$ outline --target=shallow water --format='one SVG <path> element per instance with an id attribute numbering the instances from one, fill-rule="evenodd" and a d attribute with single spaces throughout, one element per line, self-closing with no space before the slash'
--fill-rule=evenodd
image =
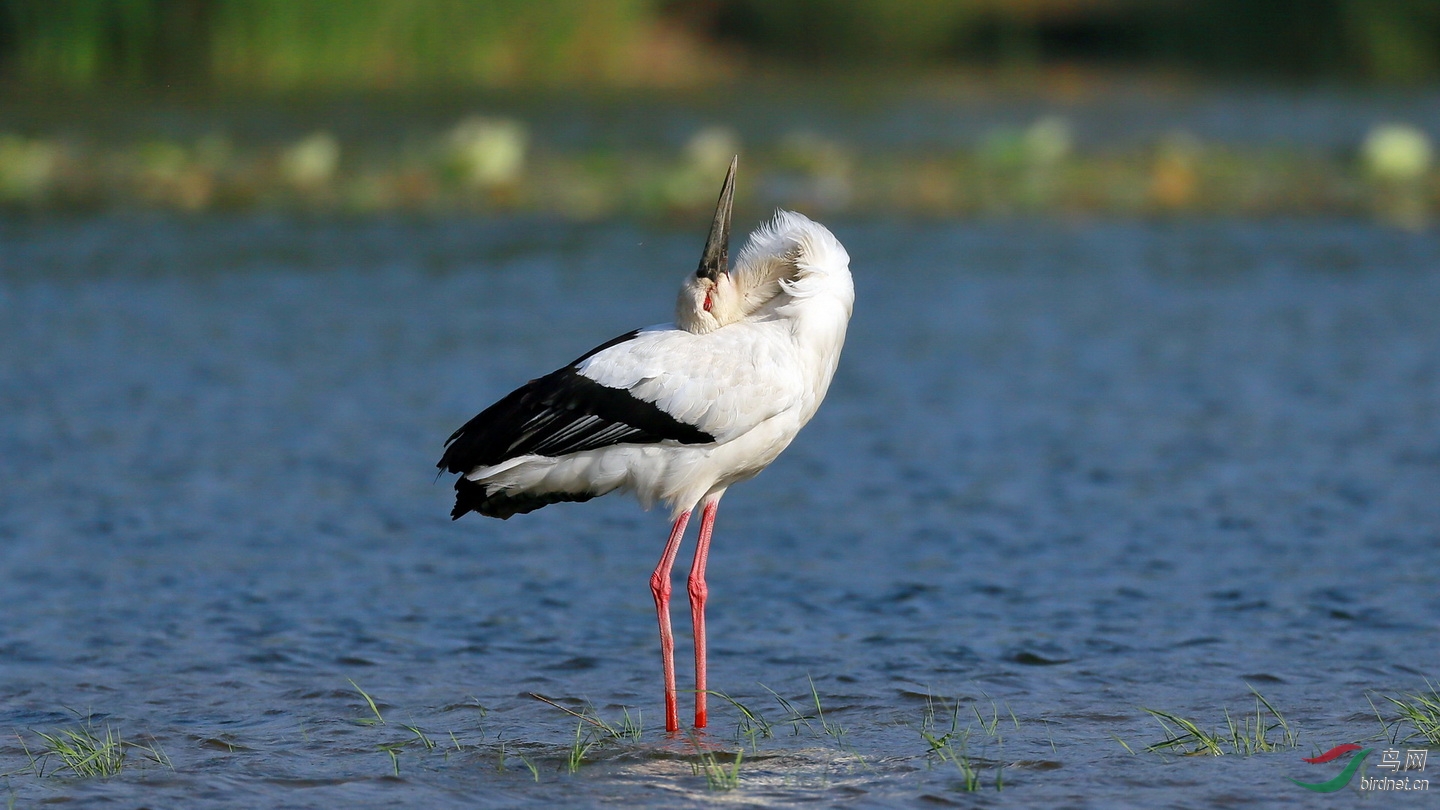
<path id="1" fill-rule="evenodd" d="M 1342 742 L 1376 743 L 1381 730 L 1366 697 L 1419 690 L 1440 672 L 1440 239 L 1342 222 L 1240 224 L 830 223 L 852 254 L 859 299 L 846 354 L 827 404 L 780 462 L 725 498 L 710 564 L 711 685 L 765 716 L 775 733 L 745 739 L 738 711 L 714 700 L 709 735 L 668 740 L 660 727 L 659 666 L 647 579 L 665 537 L 666 519 L 617 496 L 501 521 L 447 519 L 451 489 L 432 469 L 449 431 L 510 388 L 631 327 L 663 320 L 700 244 L 698 233 L 542 221 L 187 219 L 114 218 L 0 222 L 0 680 L 0 774 L 18 806 L 45 800 L 198 807 L 701 805 L 898 804 L 1136 807 L 1312 803 L 1287 777 L 1321 782 L 1339 770 L 1299 761 Z M 1250 684 L 1284 713 L 1301 747 L 1242 759 L 1131 754 L 1165 737 L 1145 706 L 1220 725 L 1253 709 Z M 34 775 L 22 743 L 78 723 L 76 712 L 166 753 L 169 769 L 132 750 L 127 770 L 109 781 Z M 534 691 L 618 723 L 625 710 L 643 719 L 642 739 L 597 743 L 574 774 L 566 768 L 578 721 L 529 694 Z M 922 732 L 933 699 L 938 737 L 956 700 L 982 792 L 966 794 L 958 768 L 929 756 Z M 700 749 L 730 755 L 745 746 L 738 789 L 715 793 L 695 770 Z M 1430 794 L 1389 794 L 1384 806 L 1433 805 Z M 681 662 L 689 652 L 684 608 L 676 607 Z M 380 726 L 351 680 L 378 702 Z"/>

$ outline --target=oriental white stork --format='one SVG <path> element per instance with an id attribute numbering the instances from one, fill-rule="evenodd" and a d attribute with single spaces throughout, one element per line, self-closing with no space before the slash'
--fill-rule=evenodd
<path id="1" fill-rule="evenodd" d="M 705 570 L 718 503 L 729 486 L 757 475 L 782 452 L 817 411 L 837 366 L 854 300 L 848 254 L 828 229 L 799 214 L 782 211 L 752 234 L 731 270 L 728 253 L 736 164 L 732 160 L 698 269 L 682 286 L 673 322 L 633 331 L 602 344 L 561 369 L 527 383 L 471 419 L 449 438 L 439 468 L 458 475 L 453 519 L 469 512 L 504 519 L 561 501 L 583 501 L 615 491 L 632 492 L 646 508 L 661 501 L 672 509 L 673 528 L 650 582 L 661 634 L 667 732 L 679 730 L 669 607 L 671 570 L 693 508 L 702 508 L 702 522 L 688 582 L 696 663 L 696 728 L 706 727 Z"/>

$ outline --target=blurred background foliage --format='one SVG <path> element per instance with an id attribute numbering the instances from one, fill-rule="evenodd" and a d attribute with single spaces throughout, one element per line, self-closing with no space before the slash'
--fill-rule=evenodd
<path id="1" fill-rule="evenodd" d="M 446 86 L 604 85 L 635 86 L 713 82 L 747 69 L 1030 68 L 1072 63 L 1157 68 L 1207 74 L 1380 83 L 1421 83 L 1440 78 L 1440 1 L 1422 0 L 346 0 L 0 0 L 0 78 L 21 84 L 85 89 L 118 84 L 143 87 L 189 85 L 254 90 L 370 90 Z"/>
<path id="2" fill-rule="evenodd" d="M 1368 214 L 1408 227 L 1425 227 L 1440 204 L 1434 144 L 1440 74 L 1440 0 L 314 0 L 0 0 L 0 211 L 85 211 L 156 208 L 191 212 L 244 210 L 541 212 L 582 219 L 634 214 L 663 216 L 705 209 L 731 155 L 742 153 L 747 179 L 738 204 L 820 213 L 979 214 Z M 1196 86 L 1220 88 L 1215 106 L 1174 102 Z"/>
<path id="3" fill-rule="evenodd" d="M 655 4 L 646 0 L 606 0 L 602 2 L 502 0 L 401 0 L 61 0 L 6 0 L 0 3 L 0 69 L 9 80 L 83 88 L 114 84 L 136 86 L 195 85 L 272 90 L 387 89 L 427 85 L 476 85 L 562 81 L 623 82 L 644 65 L 633 54 L 642 50 L 656 14 Z"/>
<path id="4" fill-rule="evenodd" d="M 1435 78 L 1440 70 L 1440 4 L 1429 0 L 957 0 L 788 0 L 733 0 L 711 4 L 708 30 L 743 46 L 752 53 L 784 61 L 820 60 L 828 64 L 896 62 L 1002 67 L 1032 67 L 1065 62 L 1156 67 L 1212 74 L 1268 74 L 1275 77 L 1339 79 L 1372 82 L 1422 82 Z"/>

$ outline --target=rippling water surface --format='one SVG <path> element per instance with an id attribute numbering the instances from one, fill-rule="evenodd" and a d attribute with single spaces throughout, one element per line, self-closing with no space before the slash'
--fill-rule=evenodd
<path id="1" fill-rule="evenodd" d="M 764 717 L 770 737 L 721 700 L 706 736 L 668 739 L 661 729 L 658 657 L 647 581 L 666 534 L 666 519 L 617 496 L 501 521 L 447 518 L 451 490 L 432 468 L 449 431 L 509 389 L 632 327 L 664 320 L 702 240 L 698 233 L 542 221 L 162 219 L 110 218 L 0 223 L 0 773 L 16 806 L 60 800 L 133 806 L 569 806 L 606 802 L 657 806 L 834 804 L 1195 807 L 1315 801 L 1289 781 L 1334 775 L 1300 757 L 1382 732 L 1366 697 L 1417 690 L 1440 673 L 1440 242 L 1435 237 L 1336 222 L 1244 224 L 829 223 L 852 253 L 859 298 L 845 357 L 825 407 L 779 463 L 725 499 L 710 567 L 711 685 Z M 1215 724 L 1253 711 L 1252 686 L 1267 697 L 1299 736 L 1300 748 L 1247 757 L 1173 757 L 1142 752 L 1165 735 L 1143 706 Z M 131 749 L 125 771 L 110 780 L 77 780 L 40 761 L 37 732 L 79 727 L 79 716 L 167 754 L 168 768 Z M 599 740 L 569 769 L 579 721 L 529 694 L 535 692 L 618 725 L 626 711 L 643 724 L 639 739 Z M 703 751 L 726 763 L 745 749 L 734 790 L 712 790 Z M 953 726 L 949 749 L 977 770 L 980 793 L 967 794 L 961 768 L 927 751 Z M 1432 795 L 1395 795 L 1384 806 L 1433 805 Z M 677 607 L 682 662 L 689 622 Z"/>

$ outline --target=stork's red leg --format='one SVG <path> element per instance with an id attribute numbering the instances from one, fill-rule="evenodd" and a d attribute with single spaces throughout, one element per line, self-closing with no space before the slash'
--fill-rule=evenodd
<path id="1" fill-rule="evenodd" d="M 720 496 L 716 495 L 704 502 L 698 542 L 688 581 L 694 640 L 696 680 L 695 728 L 705 728 L 707 724 L 706 696 L 707 682 L 707 655 L 704 613 L 708 590 L 705 580 L 705 571 L 717 508 Z"/>
<path id="2" fill-rule="evenodd" d="M 669 611 L 669 605 L 672 588 L 670 580 L 672 569 L 691 513 L 688 509 L 676 519 L 663 554 L 651 578 L 651 588 L 655 603 L 660 630 L 665 692 L 666 732 L 675 732 L 679 730 L 678 712 L 674 666 L 674 643 Z"/>

